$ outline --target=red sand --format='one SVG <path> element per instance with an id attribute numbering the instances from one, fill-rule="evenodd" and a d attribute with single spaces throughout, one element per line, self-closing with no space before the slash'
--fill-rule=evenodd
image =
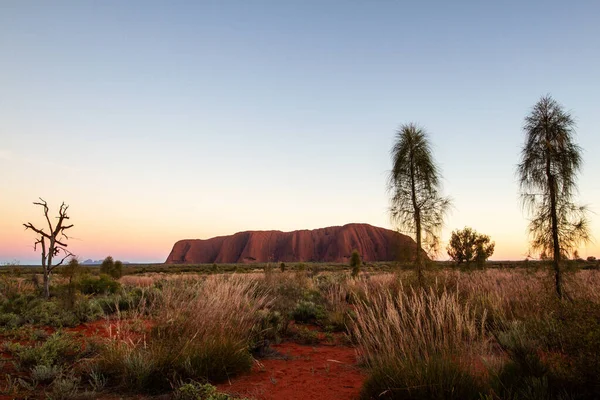
<path id="1" fill-rule="evenodd" d="M 306 346 L 290 342 L 272 346 L 274 350 L 283 355 L 287 359 L 261 359 L 254 367 L 251 373 L 235 378 L 229 383 L 218 385 L 219 390 L 236 396 L 253 398 L 259 400 L 331 399 L 357 399 L 365 376 L 357 366 L 356 361 L 355 348 L 337 345 L 333 346 L 322 345 L 314 346 Z"/>
<path id="2" fill-rule="evenodd" d="M 230 383 L 218 385 L 219 390 L 236 396 L 262 400 L 337 399 L 343 400 L 358 399 L 365 376 L 356 364 L 355 348 L 339 344 L 333 345 L 322 344 L 313 346 L 309 345 L 302 345 L 292 342 L 286 342 L 272 347 L 278 356 L 256 361 L 252 372 L 232 379 Z M 122 326 L 114 321 L 101 320 L 66 329 L 66 331 L 91 337 L 101 338 L 116 337 L 123 339 L 140 340 L 143 336 L 143 331 L 149 329 L 151 325 L 147 320 L 132 333 L 126 323 Z M 20 376 L 10 362 L 3 364 L 2 372 Z M 0 395 L 0 400 L 12 399 L 15 395 Z M 10 354 L 3 352 L 0 357 L 5 360 L 10 359 Z M 103 394 L 102 398 L 124 398 L 121 396 L 115 397 L 109 394 Z M 7 383 L 0 380 L 0 390 Z M 146 398 L 141 395 L 133 398 Z M 48 329 L 49 333 L 55 330 Z"/>

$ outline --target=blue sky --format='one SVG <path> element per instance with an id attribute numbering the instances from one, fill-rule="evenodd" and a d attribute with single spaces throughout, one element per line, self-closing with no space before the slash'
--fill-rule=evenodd
<path id="1" fill-rule="evenodd" d="M 0 161 L 0 262 L 38 260 L 31 248 L 32 236 L 19 224 L 41 217 L 32 203 L 40 195 L 56 207 L 64 200 L 69 203 L 74 224 L 72 250 L 84 258 L 102 258 L 108 254 L 133 261 L 163 261 L 178 238 L 203 238 L 250 229 L 289 230 L 361 222 L 392 228 L 387 213 L 386 179 L 395 130 L 402 123 L 414 121 L 427 127 L 443 174 L 445 192 L 455 200 L 442 239 L 446 241 L 452 229 L 470 226 L 496 239 L 496 259 L 522 259 L 527 251 L 526 218 L 519 206 L 515 170 L 523 140 L 522 120 L 534 102 L 548 92 L 573 113 L 578 123 L 577 141 L 585 150 L 579 200 L 599 212 L 598 107 L 600 56 L 599 2 L 522 2 L 278 1 L 151 2 L 89 1 L 2 1 L 0 9 Z M 597 242 L 581 249 L 582 255 L 600 255 Z M 598 215 L 592 214 L 592 233 L 599 233 Z"/>

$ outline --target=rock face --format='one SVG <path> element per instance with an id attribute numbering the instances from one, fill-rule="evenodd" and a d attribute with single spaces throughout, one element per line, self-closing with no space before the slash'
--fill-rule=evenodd
<path id="1" fill-rule="evenodd" d="M 417 245 L 412 238 L 390 230 L 365 224 L 348 224 L 343 226 L 337 226 L 312 230 L 302 230 L 290 232 L 272 231 L 247 231 L 228 236 L 222 236 L 204 240 L 197 239 L 181 240 L 176 243 L 166 261 L 167 264 L 226 263 L 275 262 L 324 262 L 347 263 L 354 249 L 358 250 L 364 261 L 389 261 L 414 259 Z"/>

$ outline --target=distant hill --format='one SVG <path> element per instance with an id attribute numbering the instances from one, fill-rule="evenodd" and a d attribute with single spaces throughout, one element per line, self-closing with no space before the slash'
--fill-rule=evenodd
<path id="1" fill-rule="evenodd" d="M 187 239 L 176 242 L 166 261 L 167 264 L 223 263 L 280 262 L 324 262 L 347 263 L 354 249 L 358 250 L 364 261 L 389 261 L 414 259 L 417 246 L 413 239 L 395 231 L 366 224 L 352 224 L 311 230 L 301 230 L 289 232 L 273 231 L 247 231 L 228 236 L 222 236 L 204 240 L 198 239 Z"/>
<path id="2" fill-rule="evenodd" d="M 80 261 L 80 265 L 101 265 L 103 261 L 104 260 L 98 260 L 86 259 L 85 261 L 81 262 Z M 122 261 L 123 264 L 129 264 L 129 262 L 127 261 Z"/>

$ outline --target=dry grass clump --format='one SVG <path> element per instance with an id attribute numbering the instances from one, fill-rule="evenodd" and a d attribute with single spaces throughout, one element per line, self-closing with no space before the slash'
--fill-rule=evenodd
<path id="1" fill-rule="evenodd" d="M 362 397 L 367 398 L 405 398 L 409 399 L 434 398 L 478 398 L 481 386 L 477 379 L 471 375 L 473 359 L 487 344 L 485 333 L 485 316 L 479 317 L 468 305 L 460 303 L 458 292 L 443 290 L 439 293 L 432 288 L 416 290 L 382 291 L 367 291 L 365 299 L 358 302 L 355 309 L 356 316 L 353 334 L 359 346 L 359 355 L 371 372 L 363 388 Z"/>
<path id="2" fill-rule="evenodd" d="M 597 372 L 600 367 L 600 296 L 597 289 L 600 283 L 600 272 L 592 270 L 570 271 L 565 274 L 565 291 L 568 300 L 558 301 L 552 289 L 552 278 L 547 271 L 519 269 L 504 270 L 492 269 L 465 272 L 457 270 L 432 271 L 425 274 L 425 287 L 416 286 L 412 275 L 403 272 L 393 275 L 363 276 L 362 280 L 347 283 L 355 306 L 353 335 L 359 347 L 359 355 L 370 373 L 362 390 L 362 398 L 425 399 L 532 399 L 569 398 L 596 399 L 600 394 L 600 379 Z"/>
<path id="3" fill-rule="evenodd" d="M 124 286 L 145 287 L 149 287 L 153 286 L 155 282 L 154 278 L 149 276 L 129 275 L 125 275 L 118 280 Z"/>
<path id="4" fill-rule="evenodd" d="M 104 374 L 120 381 L 121 385 L 131 390 L 153 391 L 157 392 L 167 390 L 173 382 L 185 379 L 206 380 L 218 382 L 250 369 L 252 362 L 249 347 L 254 326 L 259 322 L 260 310 L 269 305 L 272 299 L 268 294 L 258 293 L 256 282 L 236 276 L 210 276 L 204 281 L 175 280 L 163 282 L 161 298 L 154 303 L 150 312 L 155 323 L 147 339 L 135 341 L 113 340 L 108 344 L 97 365 Z"/>

